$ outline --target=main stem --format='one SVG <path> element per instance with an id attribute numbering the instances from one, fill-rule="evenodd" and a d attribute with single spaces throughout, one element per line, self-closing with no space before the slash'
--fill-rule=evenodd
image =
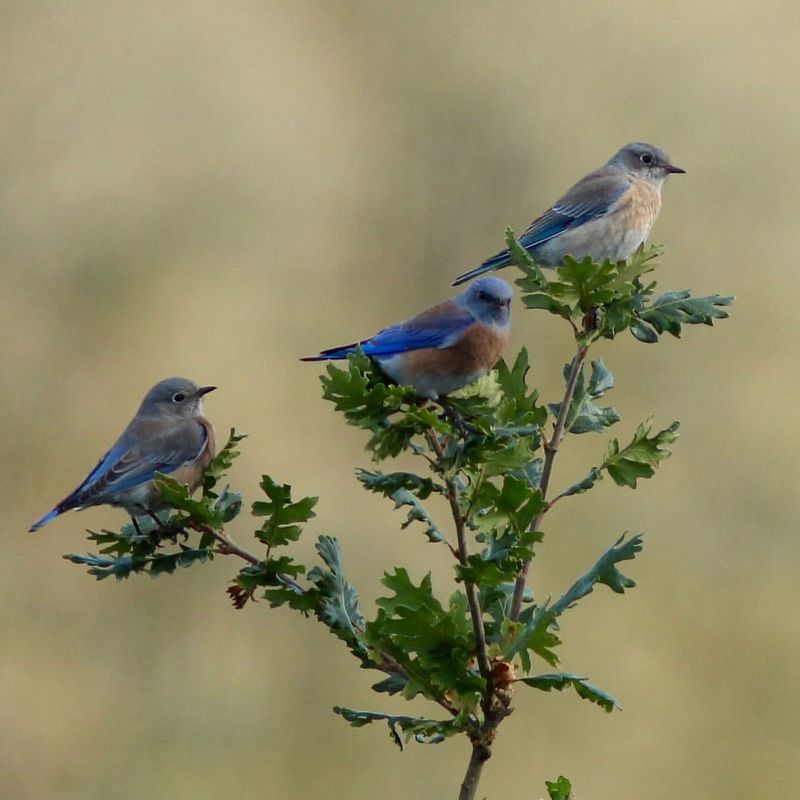
<path id="1" fill-rule="evenodd" d="M 491 757 L 491 743 L 494 738 L 495 730 L 505 714 L 496 712 L 494 700 L 495 691 L 492 667 L 489 659 L 482 614 L 477 589 L 474 583 L 465 579 L 464 583 L 476 645 L 476 655 L 480 673 L 485 682 L 485 687 L 481 704 L 484 716 L 483 722 L 471 732 L 472 754 L 459 793 L 459 800 L 474 800 L 484 764 Z M 444 480 L 454 522 L 457 540 L 457 555 L 460 565 L 467 567 L 469 556 L 465 518 L 459 503 L 458 487 L 453 479 L 445 478 Z M 429 430 L 426 435 L 431 448 L 439 460 L 443 455 L 443 449 L 435 433 Z"/>
<path id="2" fill-rule="evenodd" d="M 486 689 L 484 695 L 484 702 L 485 710 L 489 708 L 493 691 L 491 666 L 489 661 L 481 611 L 476 587 L 473 581 L 464 581 L 465 588 L 476 644 L 476 655 L 480 672 L 486 683 Z M 455 526 L 457 541 L 457 552 L 459 561 L 462 566 L 468 566 L 468 551 L 464 518 L 459 505 L 458 490 L 454 480 L 446 477 L 445 484 Z M 442 457 L 443 451 L 440 443 L 435 433 L 429 430 L 427 434 L 428 442 L 438 458 Z"/>
<path id="3" fill-rule="evenodd" d="M 488 747 L 478 742 L 473 742 L 473 746 L 471 757 L 463 780 L 460 789 L 459 796 L 459 800 L 474 800 L 482 772 L 483 766 L 490 756 L 490 751 Z"/>
<path id="4" fill-rule="evenodd" d="M 588 345 L 579 345 L 567 381 L 564 395 L 550 440 L 544 444 L 545 455 L 540 486 L 542 499 L 546 501 L 554 461 L 565 432 L 566 421 L 574 395 L 576 384 L 588 351 Z M 518 619 L 521 609 L 526 583 L 531 561 L 529 560 L 524 563 L 520 574 L 516 581 L 509 616 L 512 620 Z M 545 506 L 532 522 L 530 529 L 534 531 L 539 529 L 547 507 Z"/>

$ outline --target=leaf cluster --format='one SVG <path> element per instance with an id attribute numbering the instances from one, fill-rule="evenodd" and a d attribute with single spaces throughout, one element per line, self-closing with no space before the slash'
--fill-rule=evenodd
<path id="1" fill-rule="evenodd" d="M 548 279 L 515 238 L 510 227 L 506 232 L 506 240 L 515 263 L 525 275 L 516 281 L 522 292 L 522 302 L 527 308 L 545 310 L 570 322 L 579 334 L 579 342 L 590 343 L 601 337 L 611 339 L 626 329 L 638 340 L 647 343 L 656 343 L 663 332 L 679 338 L 684 325 L 705 324 L 712 325 L 714 320 L 729 317 L 725 307 L 731 305 L 734 297 L 715 295 L 694 298 L 689 290 L 670 291 L 659 295 L 655 295 L 656 281 L 645 282 L 642 278 L 656 269 L 664 248 L 656 246 L 645 248 L 643 244 L 627 261 L 595 263 L 589 257 L 579 260 L 566 256 L 562 265 L 555 270 L 555 279 Z"/>

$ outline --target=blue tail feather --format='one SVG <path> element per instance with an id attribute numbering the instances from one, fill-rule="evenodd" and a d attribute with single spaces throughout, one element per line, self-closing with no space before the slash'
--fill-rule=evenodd
<path id="1" fill-rule="evenodd" d="M 348 355 L 356 350 L 359 344 L 351 344 L 344 346 L 336 347 L 321 351 L 318 355 L 300 358 L 299 360 L 309 362 L 316 361 L 333 360 L 346 359 Z"/>
<path id="2" fill-rule="evenodd" d="M 454 287 L 460 285 L 486 272 L 504 267 L 511 263 L 511 257 L 508 250 L 503 250 L 485 261 L 481 265 L 470 270 L 457 277 L 452 284 Z"/>
<path id="3" fill-rule="evenodd" d="M 29 532 L 35 532 L 64 512 L 57 506 L 42 517 L 29 528 Z"/>

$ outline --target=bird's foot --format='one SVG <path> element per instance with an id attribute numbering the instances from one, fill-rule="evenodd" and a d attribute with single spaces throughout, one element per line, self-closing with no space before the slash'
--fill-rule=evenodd
<path id="1" fill-rule="evenodd" d="M 477 428 L 468 421 L 463 414 L 452 406 L 444 397 L 440 397 L 437 401 L 443 411 L 442 418 L 451 423 L 461 435 L 462 437 L 479 432 Z"/>
<path id="2" fill-rule="evenodd" d="M 156 528 L 150 533 L 154 539 L 156 547 L 160 547 L 163 540 L 168 539 L 173 545 L 177 544 L 178 536 L 182 536 L 185 543 L 188 539 L 188 532 L 182 527 L 175 527 L 170 525 L 169 521 L 165 522 L 156 514 L 149 510 L 146 514 L 155 522 Z"/>

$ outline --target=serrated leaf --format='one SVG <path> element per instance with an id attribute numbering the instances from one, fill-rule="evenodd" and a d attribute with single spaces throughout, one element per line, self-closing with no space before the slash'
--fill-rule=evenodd
<path id="1" fill-rule="evenodd" d="M 404 690 L 408 682 L 402 675 L 392 674 L 384 679 L 372 685 L 372 689 L 378 693 L 385 693 L 391 695 L 398 694 Z"/>
<path id="2" fill-rule="evenodd" d="M 635 338 L 645 343 L 657 343 L 659 338 L 655 331 L 640 320 L 635 319 L 630 322 L 630 331 Z"/>
<path id="3" fill-rule="evenodd" d="M 417 743 L 428 744 L 434 744 L 442 742 L 446 738 L 460 732 L 463 728 L 457 725 L 456 720 L 439 720 L 358 710 L 336 706 L 333 711 L 344 718 L 354 727 L 362 727 L 373 722 L 383 721 L 387 723 L 392 740 L 402 751 L 404 739 L 407 743 L 412 737 Z"/>
<path id="4" fill-rule="evenodd" d="M 539 690 L 548 692 L 554 689 L 561 691 L 569 687 L 573 688 L 580 697 L 598 705 L 607 712 L 611 712 L 616 708 L 621 708 L 617 700 L 609 694 L 589 683 L 588 679 L 569 673 L 552 673 L 522 678 L 518 681 Z"/>
<path id="5" fill-rule="evenodd" d="M 410 507 L 407 516 L 406 521 L 402 523 L 401 528 L 406 529 L 414 522 L 422 522 L 425 526 L 424 533 L 431 543 L 440 543 L 445 541 L 445 537 L 422 504 L 408 489 L 398 489 L 390 495 L 395 504 L 395 508 L 406 506 Z"/>
<path id="6" fill-rule="evenodd" d="M 367 648 L 360 638 L 364 628 L 364 619 L 360 607 L 357 590 L 347 581 L 344 575 L 339 544 L 335 538 L 327 536 L 319 536 L 316 548 L 326 567 L 315 567 L 309 571 L 308 578 L 314 585 L 319 593 L 319 601 L 316 611 L 318 618 L 339 638 L 344 641 L 350 650 L 364 663 L 369 663 Z"/>
<path id="7" fill-rule="evenodd" d="M 203 486 L 203 494 L 208 495 L 213 494 L 213 490 L 216 484 L 228 471 L 231 467 L 234 460 L 241 454 L 237 447 L 238 443 L 246 438 L 246 434 L 237 434 L 234 428 L 231 428 L 227 442 L 211 461 L 204 471 Z"/>
<path id="8" fill-rule="evenodd" d="M 527 618 L 521 614 L 519 623 L 510 623 L 505 629 L 505 644 L 503 653 L 508 660 L 518 655 L 524 671 L 529 672 L 532 664 L 531 653 L 538 656 L 553 667 L 557 665 L 559 660 L 555 648 L 562 642 L 554 631 L 557 614 L 548 606 L 527 608 Z"/>
<path id="9" fill-rule="evenodd" d="M 569 487 L 557 495 L 560 498 L 584 493 L 593 487 L 598 481 L 602 479 L 602 469 L 597 467 L 592 467 L 585 478 Z"/>
<path id="10" fill-rule="evenodd" d="M 241 513 L 243 499 L 241 494 L 230 490 L 229 486 L 226 486 L 214 502 L 213 507 L 214 511 L 218 514 L 225 523 L 230 522 Z"/>
<path id="11" fill-rule="evenodd" d="M 519 655 L 524 672 L 529 672 L 531 667 L 531 651 L 552 666 L 558 665 L 558 657 L 554 649 L 561 643 L 556 633 L 558 617 L 582 598 L 591 593 L 597 582 L 606 585 L 618 594 L 636 585 L 634 581 L 621 573 L 616 566 L 617 562 L 633 559 L 642 548 L 642 536 L 638 535 L 625 542 L 623 535 L 599 557 L 591 568 L 568 589 L 554 604 L 527 608 L 520 615 L 519 622 L 508 622 L 504 625 L 503 654 L 507 660 Z"/>
<path id="12" fill-rule="evenodd" d="M 386 497 L 392 497 L 393 493 L 399 489 L 404 489 L 410 491 L 420 500 L 424 500 L 434 493 L 443 493 L 444 487 L 429 478 L 423 478 L 413 473 L 407 472 L 394 472 L 386 474 L 379 471 L 370 471 L 359 468 L 356 472 L 356 477 L 365 487 L 371 491 L 383 494 Z"/>
<path id="13" fill-rule="evenodd" d="M 591 362 L 591 374 L 588 389 L 588 395 L 594 399 L 601 397 L 606 392 L 614 387 L 614 378 L 612 373 L 605 365 L 601 358 Z"/>
<path id="14" fill-rule="evenodd" d="M 658 465 L 672 454 L 668 446 L 677 439 L 678 422 L 674 422 L 668 427 L 649 437 L 653 421 L 650 417 L 639 425 L 631 442 L 621 449 L 617 439 L 612 439 L 608 445 L 605 458 L 600 469 L 606 469 L 617 485 L 636 488 L 638 479 L 646 479 L 653 476 Z"/>
<path id="15" fill-rule="evenodd" d="M 318 497 L 305 497 L 296 502 L 292 501 L 290 484 L 277 484 L 269 475 L 263 475 L 260 486 L 270 500 L 266 501 L 257 501 L 252 504 L 251 512 L 253 516 L 264 516 L 269 517 L 255 533 L 256 537 L 270 547 L 283 546 L 298 539 L 302 532 L 302 525 L 296 523 L 304 523 L 316 516 L 313 509 L 318 501 Z"/>
<path id="16" fill-rule="evenodd" d="M 398 567 L 395 572 L 385 574 L 382 582 L 393 594 L 377 599 L 379 609 L 375 619 L 367 624 L 364 639 L 373 649 L 389 653 L 404 669 L 410 680 L 403 693 L 408 699 L 421 692 L 430 699 L 441 699 L 445 692 L 450 696 L 471 697 L 482 690 L 483 683 L 474 666 L 474 640 L 466 598 L 463 592 L 456 592 L 451 596 L 449 606 L 445 609 L 432 592 L 430 575 L 426 576 L 418 586 L 413 583 L 405 569 Z"/>
<path id="17" fill-rule="evenodd" d="M 556 269 L 559 281 L 550 282 L 548 289 L 551 294 L 583 313 L 588 312 L 592 307 L 610 303 L 615 297 L 615 290 L 619 285 L 619 271 L 616 263 L 606 260 L 598 264 L 588 257 L 578 260 L 568 255 L 563 258 L 563 264 Z"/>
<path id="18" fill-rule="evenodd" d="M 361 351 L 349 354 L 346 368 L 341 368 L 331 363 L 326 366 L 327 374 L 321 377 L 324 398 L 334 403 L 336 409 L 342 412 L 349 424 L 371 431 L 372 436 L 366 446 L 376 461 L 397 455 L 411 445 L 412 439 L 430 428 L 441 434 L 454 434 L 454 428 L 436 412 L 418 403 L 416 393 L 412 387 L 393 385 Z"/>
<path id="19" fill-rule="evenodd" d="M 213 552 L 209 549 L 195 549 L 182 546 L 180 551 L 144 557 L 135 557 L 127 555 L 118 557 L 89 554 L 83 555 L 71 553 L 63 556 L 66 560 L 89 567 L 88 572 L 100 581 L 112 575 L 119 580 L 127 579 L 132 573 L 145 573 L 157 578 L 161 574 L 170 574 L 180 567 L 188 567 L 195 563 L 201 563 L 213 559 Z"/>
<path id="20" fill-rule="evenodd" d="M 187 486 L 168 475 L 156 471 L 153 482 L 163 501 L 173 509 L 180 511 L 190 519 L 216 527 L 221 527 L 222 522 L 214 511 L 213 504 L 215 497 L 205 496 L 195 500 Z"/>
<path id="21" fill-rule="evenodd" d="M 576 581 L 564 595 L 550 607 L 550 611 L 558 616 L 592 591 L 597 583 L 603 584 L 620 594 L 636 585 L 634 581 L 621 573 L 615 565 L 620 562 L 633 559 L 643 549 L 643 536 L 640 534 L 625 541 L 625 533 L 615 541 L 615 543 L 602 554 L 589 571 Z"/>
<path id="22" fill-rule="evenodd" d="M 572 433 L 599 432 L 620 420 L 620 416 L 613 407 L 600 408 L 593 402 L 614 386 L 613 375 L 601 359 L 591 362 L 591 374 L 588 384 L 585 379 L 585 370 L 581 368 L 575 383 L 573 396 L 565 422 L 565 429 Z M 563 373 L 565 382 L 569 381 L 573 366 L 574 360 L 565 365 Z M 561 403 L 550 404 L 550 410 L 556 418 L 560 413 Z"/>
<path id="23" fill-rule="evenodd" d="M 689 290 L 668 291 L 654 299 L 650 305 L 641 309 L 637 315 L 640 322 L 648 325 L 659 335 L 665 332 L 679 338 L 684 324 L 699 324 L 712 325 L 715 319 L 726 319 L 729 315 L 723 308 L 732 304 L 735 298 L 730 296 L 713 295 L 704 297 L 692 297 Z M 633 335 L 640 339 L 641 328 L 637 328 Z"/>
<path id="24" fill-rule="evenodd" d="M 555 781 L 545 781 L 550 800 L 572 800 L 571 783 L 566 777 L 562 775 Z"/>
<path id="25" fill-rule="evenodd" d="M 452 440 L 444 457 L 439 460 L 439 466 L 446 475 L 453 476 L 462 470 L 467 470 L 471 473 L 480 472 L 486 479 L 524 471 L 531 462 L 535 460 L 540 443 L 540 434 L 538 428 L 532 433 L 527 429 L 520 431 L 495 430 L 494 435 L 469 438 L 465 441 Z"/>
<path id="26" fill-rule="evenodd" d="M 473 554 L 468 556 L 466 565 L 456 565 L 456 572 L 459 580 L 472 582 L 484 590 L 490 587 L 513 584 L 520 572 L 524 563 L 532 559 L 534 555 L 533 544 L 541 540 L 541 534 L 527 530 L 527 526 L 519 534 L 510 530 L 501 535 L 494 533 L 487 537 L 478 537 L 486 541 L 486 547 L 478 554 Z"/>
<path id="27" fill-rule="evenodd" d="M 479 530 L 488 533 L 504 533 L 512 529 L 519 537 L 524 535 L 537 515 L 547 507 L 539 489 L 531 485 L 529 481 L 508 473 L 500 486 L 487 480 L 482 481 L 470 500 L 473 511 L 472 522 Z"/>
<path id="28" fill-rule="evenodd" d="M 309 590 L 299 593 L 289 587 L 283 586 L 267 588 L 264 592 L 264 597 L 268 602 L 271 608 L 287 605 L 291 608 L 298 610 L 306 614 L 314 612 L 317 608 L 319 604 L 319 594 L 313 590 Z"/>
<path id="29" fill-rule="evenodd" d="M 547 421 L 547 410 L 538 404 L 538 393 L 536 389 L 528 390 L 527 377 L 530 369 L 527 349 L 522 347 L 510 368 L 502 359 L 498 364 L 496 370 L 497 380 L 502 392 L 501 399 L 497 412 L 497 419 L 505 426 L 513 426 L 517 427 L 534 426 L 540 429 Z"/>

